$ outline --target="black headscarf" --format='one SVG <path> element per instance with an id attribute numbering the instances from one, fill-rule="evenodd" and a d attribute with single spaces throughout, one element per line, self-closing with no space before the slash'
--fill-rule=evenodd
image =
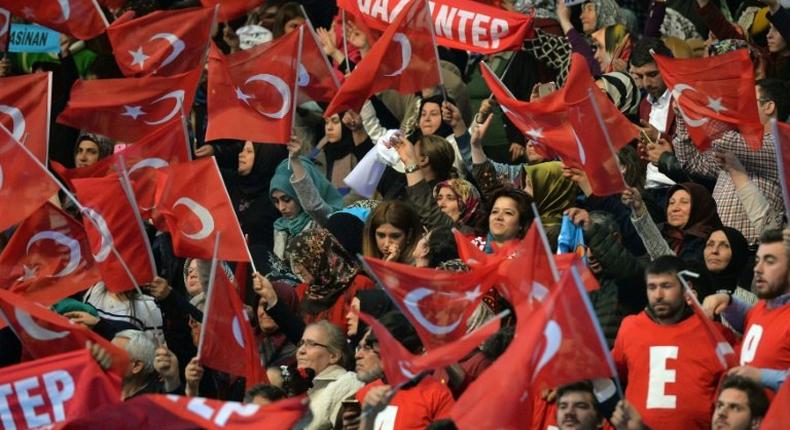
<path id="1" fill-rule="evenodd" d="M 732 255 L 728 264 L 721 272 L 711 272 L 713 283 L 717 289 L 725 289 L 732 291 L 738 286 L 741 276 L 744 271 L 751 270 L 751 265 L 748 264 L 749 254 L 748 243 L 744 237 L 738 230 L 728 227 L 723 227 L 714 231 L 723 231 L 726 236 L 729 243 Z"/>
<path id="2" fill-rule="evenodd" d="M 378 319 L 390 311 L 398 310 L 386 292 L 380 289 L 367 289 L 358 291 L 355 296 L 360 300 L 360 312 L 371 316 Z M 367 326 L 360 318 L 358 325 L 357 333 L 351 340 L 356 345 L 362 338 L 367 330 Z"/>
<path id="3" fill-rule="evenodd" d="M 426 103 L 433 103 L 438 104 L 441 109 L 442 102 L 446 101 L 455 105 L 455 100 L 449 97 L 445 98 L 441 95 L 435 95 L 430 97 L 421 99 L 418 114 L 418 124 L 413 133 L 409 136 L 409 140 L 414 143 L 423 135 L 419 126 L 419 120 L 423 108 Z M 449 124 L 448 124 L 442 120 L 438 129 L 432 134 L 434 135 L 445 138 L 453 134 L 453 131 Z"/>
<path id="4" fill-rule="evenodd" d="M 238 175 L 238 186 L 243 197 L 250 197 L 258 195 L 262 193 L 265 194 L 268 190 L 269 182 L 267 178 L 271 179 L 272 173 L 266 171 L 267 166 L 265 162 L 266 155 L 264 148 L 270 145 L 253 144 L 254 154 L 254 159 L 252 167 L 248 175 Z"/>

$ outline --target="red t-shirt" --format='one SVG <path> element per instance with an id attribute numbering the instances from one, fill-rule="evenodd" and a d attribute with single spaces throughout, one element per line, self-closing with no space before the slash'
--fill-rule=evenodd
<path id="1" fill-rule="evenodd" d="M 449 416 L 455 402 L 449 389 L 430 376 L 425 376 L 417 385 L 407 389 L 402 389 L 397 392 L 387 407 L 381 413 L 377 415 L 374 427 L 377 430 L 424 430 L 430 423 Z M 364 403 L 364 397 L 371 388 L 384 384 L 380 379 L 363 386 L 355 396 L 360 403 Z"/>
<path id="2" fill-rule="evenodd" d="M 767 309 L 765 300 L 760 300 L 747 314 L 745 322 L 745 334 L 742 340 L 740 352 L 740 364 L 752 366 L 757 368 L 790 369 L 790 304 L 786 304 L 774 309 Z"/>
<path id="3" fill-rule="evenodd" d="M 677 324 L 661 325 L 652 321 L 644 311 L 636 315 L 628 316 L 623 321 L 617 336 L 612 354 L 621 378 L 627 385 L 625 397 L 639 411 L 645 424 L 654 429 L 709 429 L 717 385 L 724 372 L 716 355 L 715 350 L 699 318 L 693 315 Z"/>
<path id="4" fill-rule="evenodd" d="M 370 279 L 364 275 L 358 274 L 353 280 L 350 286 L 339 296 L 334 304 L 329 308 L 314 315 L 306 315 L 302 318 L 307 325 L 317 321 L 325 319 L 341 328 L 345 334 L 347 327 L 346 315 L 349 309 L 350 303 L 358 291 L 375 287 L 375 283 Z M 301 301 L 305 294 L 307 288 L 307 284 L 301 284 L 296 287 L 297 298 Z"/>

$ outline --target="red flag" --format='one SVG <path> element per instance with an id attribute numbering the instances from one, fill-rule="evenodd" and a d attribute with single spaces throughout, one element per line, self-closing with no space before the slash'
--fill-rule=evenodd
<path id="1" fill-rule="evenodd" d="M 310 21 L 308 20 L 305 25 L 305 32 L 302 42 L 301 59 L 298 70 L 297 83 L 299 87 L 299 93 L 298 98 L 323 102 L 330 102 L 338 90 L 340 85 L 334 70 L 329 63 L 318 41 L 318 39 Z"/>
<path id="2" fill-rule="evenodd" d="M 226 22 L 235 19 L 244 15 L 249 11 L 262 5 L 266 0 L 201 0 L 201 4 L 206 7 L 212 8 L 217 5 L 220 5 L 219 18 L 220 22 Z"/>
<path id="3" fill-rule="evenodd" d="M 460 430 L 483 429 L 519 430 L 525 428 L 525 424 L 531 420 L 532 414 L 533 395 L 538 394 L 530 388 L 539 343 L 543 338 L 543 332 L 548 318 L 543 305 L 535 308 L 525 301 L 515 305 L 517 320 L 514 337 L 506 351 L 471 384 L 453 406 L 451 417 Z M 492 387 L 496 388 L 495 396 L 492 392 Z"/>
<path id="4" fill-rule="evenodd" d="M 593 276 L 583 280 L 579 269 L 584 266 L 579 259 L 564 273 L 562 278 L 552 290 L 551 297 L 545 304 L 549 318 L 543 332 L 544 341 L 541 347 L 541 356 L 535 367 L 533 379 L 533 393 L 548 388 L 552 388 L 579 380 L 613 377 L 617 375 L 609 350 L 605 342 L 600 325 L 587 296 L 585 283 L 598 283 Z"/>
<path id="5" fill-rule="evenodd" d="M 78 80 L 72 88 L 71 95 L 67 108 L 58 116 L 58 122 L 66 125 L 91 131 L 125 142 L 135 142 L 154 131 L 161 125 L 178 116 L 190 111 L 202 69 L 201 67 L 190 72 L 170 77 L 147 77 L 118 79 Z"/>
<path id="6" fill-rule="evenodd" d="M 78 430 L 102 428 L 111 422 L 113 430 L 135 430 L 154 427 L 158 430 L 180 430 L 196 428 L 212 430 L 255 430 L 263 428 L 270 430 L 291 430 L 307 411 L 307 402 L 305 397 L 294 397 L 278 401 L 265 406 L 250 403 L 224 402 L 219 400 L 197 397 L 146 394 L 116 405 L 99 408 L 88 416 L 75 419 L 56 427 L 57 430 Z"/>
<path id="7" fill-rule="evenodd" d="M 188 72 L 202 66 L 208 49 L 211 28 L 214 21 L 215 11 L 208 8 L 194 8 L 169 11 L 156 11 L 138 18 L 116 21 L 109 27 L 107 33 L 119 66 L 125 76 L 141 76 L 152 75 L 167 76 Z"/>
<path id="8" fill-rule="evenodd" d="M 0 0 L 0 6 L 10 11 L 10 13 L 30 21 L 82 40 L 91 39 L 103 33 L 106 29 L 108 23 L 99 6 L 95 0 L 69 0 L 47 1 L 34 1 Z"/>
<path id="9" fill-rule="evenodd" d="M 684 286 L 686 296 L 691 298 L 691 306 L 697 318 L 701 321 L 705 331 L 709 338 L 710 342 L 710 347 L 716 351 L 716 355 L 724 371 L 725 370 L 738 366 L 738 358 L 732 346 L 736 340 L 734 335 L 729 335 L 730 339 L 725 338 L 725 333 L 731 334 L 731 332 L 726 332 L 727 329 L 722 326 L 718 326 L 706 316 L 696 296 L 684 279 L 681 273 L 677 274 Z"/>
<path id="10" fill-rule="evenodd" d="M 501 316 L 489 321 L 482 327 L 470 333 L 451 343 L 446 344 L 420 355 L 413 355 L 401 345 L 379 321 L 368 315 L 361 313 L 360 317 L 374 332 L 380 346 L 383 369 L 389 385 L 396 386 L 407 382 L 423 372 L 448 366 L 458 362 L 470 352 L 499 330 L 501 321 Z"/>
<path id="11" fill-rule="evenodd" d="M 501 8 L 469 0 L 433 0 L 431 4 L 432 22 L 435 26 L 437 43 L 442 46 L 479 53 L 488 54 L 508 50 L 521 50 L 524 38 L 533 37 L 533 15 L 507 11 Z M 383 31 L 399 14 L 405 5 L 405 1 L 375 2 L 369 1 L 359 2 L 352 0 L 338 0 L 339 7 L 359 18 L 369 26 Z"/>
<path id="12" fill-rule="evenodd" d="M 534 102 L 528 103 L 513 98 L 498 78 L 483 64 L 481 68 L 483 77 L 505 113 L 524 134 L 532 140 L 549 148 L 561 158 L 566 165 L 583 170 L 587 175 L 595 195 L 607 195 L 620 192 L 626 187 L 617 163 L 616 152 L 638 136 L 638 128 L 619 112 L 606 95 L 595 86 L 584 57 L 573 53 L 568 79 L 562 88 Z"/>
<path id="13" fill-rule="evenodd" d="M 788 422 L 790 422 L 790 398 L 790 385 L 789 381 L 785 380 L 780 387 L 780 388 L 776 395 L 773 399 L 769 408 L 759 428 L 762 430 L 782 430 L 786 428 Z"/>
<path id="14" fill-rule="evenodd" d="M 225 56 L 213 44 L 209 57 L 208 118 L 206 140 L 226 138 L 271 143 L 286 143 L 290 140 L 295 102 L 296 86 L 300 47 L 304 27 L 269 43 Z"/>
<path id="15" fill-rule="evenodd" d="M 85 208 L 83 212 L 83 221 L 93 252 L 93 256 L 108 290 L 116 293 L 134 289 L 152 280 L 156 274 L 156 270 L 150 245 L 140 215 L 136 211 L 131 190 L 125 190 L 120 177 L 115 174 L 102 178 L 94 178 L 78 179 L 73 181 L 79 201 Z"/>
<path id="16" fill-rule="evenodd" d="M 545 298 L 551 288 L 559 278 L 560 275 L 547 241 L 544 241 L 539 228 L 539 222 L 533 222 L 524 238 L 519 242 L 517 247 L 509 251 L 507 259 L 500 264 L 497 273 L 500 279 L 499 290 L 511 303 L 517 303 L 523 300 L 540 299 Z"/>
<path id="17" fill-rule="evenodd" d="M 48 157 L 48 151 L 52 76 L 50 72 L 0 78 L 0 121 L 0 125 L 10 131 L 14 139 L 26 146 L 41 163 L 46 165 Z"/>
<path id="18" fill-rule="evenodd" d="M 694 144 L 702 151 L 709 149 L 712 141 L 718 138 L 724 131 L 737 129 L 751 148 L 756 150 L 762 147 L 763 128 L 758 115 L 753 66 L 747 49 L 739 49 L 726 54 L 702 58 L 686 59 L 675 59 L 654 55 L 656 63 L 667 86 L 671 91 L 680 112 L 688 128 L 688 132 Z"/>
<path id="19" fill-rule="evenodd" d="M 10 133 L 4 127 L 0 127 L 0 209 L 0 231 L 20 222 L 36 210 L 59 190 L 59 185 L 44 167 L 38 163 L 32 154 L 14 139 Z"/>
<path id="20" fill-rule="evenodd" d="M 167 227 L 172 236 L 174 253 L 178 256 L 208 259 L 212 258 L 213 241 L 214 233 L 222 232 L 218 258 L 227 261 L 249 261 L 245 240 L 215 161 L 213 157 L 175 165 L 161 169 L 156 194 L 156 210 L 164 216 Z"/>
<path id="21" fill-rule="evenodd" d="M 0 316 L 12 329 L 21 342 L 25 351 L 35 358 L 41 358 L 57 354 L 62 352 L 83 349 L 88 341 L 98 344 L 107 350 L 112 357 L 112 364 L 111 371 L 120 378 L 124 377 L 129 364 L 128 353 L 81 324 L 75 324 L 68 319 L 25 298 L 5 290 L 0 289 Z"/>
<path id="22" fill-rule="evenodd" d="M 81 224 L 48 201 L 21 223 L 0 255 L 0 288 L 5 288 L 28 299 L 49 306 L 62 299 L 87 289 L 102 280 L 91 256 L 89 241 Z"/>
<path id="23" fill-rule="evenodd" d="M 87 349 L 82 349 L 0 369 L 0 387 L 6 388 L 3 393 L 2 418 L 3 428 L 7 429 L 26 428 L 45 428 L 53 424 L 89 415 L 97 408 L 121 402 L 121 391 L 120 380 L 108 377 L 93 359 Z"/>
<path id="24" fill-rule="evenodd" d="M 490 265 L 482 267 L 474 267 L 468 272 L 451 272 L 422 268 L 365 257 L 365 261 L 369 272 L 378 279 L 380 283 L 414 326 L 425 347 L 430 350 L 459 339 L 466 331 L 466 322 L 476 306 L 482 300 L 482 296 L 491 286 L 496 265 Z"/>
<path id="25" fill-rule="evenodd" d="M 265 374 L 262 367 L 257 344 L 248 318 L 238 293 L 233 287 L 222 269 L 217 267 L 217 260 L 213 259 L 211 269 L 211 278 L 208 290 L 198 350 L 198 357 L 201 364 L 210 368 L 226 372 L 232 375 L 245 377 L 248 386 L 265 381 Z"/>
<path id="26" fill-rule="evenodd" d="M 119 167 L 122 163 L 132 182 L 136 201 L 142 217 L 146 219 L 150 217 L 150 211 L 154 204 L 155 192 L 157 178 L 156 171 L 173 163 L 181 163 L 190 161 L 190 151 L 186 128 L 183 118 L 179 116 L 167 122 L 151 133 L 135 143 L 126 147 L 123 151 L 105 158 L 90 166 L 71 169 L 67 169 L 53 160 L 51 167 L 73 190 L 72 179 L 106 176 L 115 173 L 122 175 L 124 171 Z"/>
<path id="27" fill-rule="evenodd" d="M 771 124 L 777 163 L 779 178 L 782 188 L 784 205 L 786 214 L 790 214 L 790 194 L 788 186 L 790 182 L 790 155 L 790 127 L 787 123 L 778 121 L 772 118 Z"/>
<path id="28" fill-rule="evenodd" d="M 393 89 L 403 94 L 411 93 L 439 84 L 441 80 L 438 58 L 433 33 L 433 24 L 426 0 L 413 0 L 402 11 L 347 78 L 325 111 L 325 117 L 350 109 L 358 111 L 370 96 L 386 89 Z"/>

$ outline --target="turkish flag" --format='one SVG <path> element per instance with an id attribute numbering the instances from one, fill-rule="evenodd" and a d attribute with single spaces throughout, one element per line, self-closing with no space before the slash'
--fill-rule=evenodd
<path id="1" fill-rule="evenodd" d="M 94 263 L 86 234 L 81 224 L 48 201 L 21 223 L 0 255 L 0 288 L 5 288 L 28 299 L 49 306 L 62 299 L 87 289 L 102 279 Z"/>
<path id="2" fill-rule="evenodd" d="M 174 252 L 177 256 L 210 259 L 213 255 L 213 237 L 218 232 L 222 233 L 218 258 L 222 260 L 248 262 L 249 256 L 243 234 L 213 156 L 161 169 L 156 194 L 156 210 L 164 216 L 167 227 L 172 236 Z"/>
<path id="3" fill-rule="evenodd" d="M 768 410 L 759 428 L 762 430 L 781 430 L 786 429 L 787 423 L 790 422 L 790 398 L 790 385 L 787 380 L 781 384 L 781 386 L 775 397 L 774 397 Z"/>
<path id="4" fill-rule="evenodd" d="M 559 278 L 559 272 L 548 244 L 541 236 L 538 222 L 533 222 L 524 238 L 518 242 L 518 246 L 511 250 L 508 257 L 499 265 L 497 273 L 500 279 L 498 287 L 503 296 L 512 303 L 517 303 L 524 300 L 540 299 L 545 298 L 550 289 Z"/>
<path id="5" fill-rule="evenodd" d="M 366 257 L 365 262 L 369 273 L 376 277 L 384 288 L 414 326 L 426 349 L 430 350 L 457 340 L 466 333 L 466 321 L 494 281 L 492 274 L 496 271 L 496 265 L 489 265 L 482 267 L 473 267 L 469 272 L 453 272 L 422 268 Z"/>
<path id="6" fill-rule="evenodd" d="M 21 17 L 26 20 L 74 37 L 83 40 L 91 39 L 105 32 L 108 23 L 96 0 L 77 0 L 35 1 L 0 0 L 0 7 L 7 9 L 11 14 Z"/>
<path id="7" fill-rule="evenodd" d="M 579 380 L 613 377 L 617 375 L 609 350 L 605 342 L 600 325 L 587 296 L 585 283 L 598 283 L 593 276 L 583 279 L 580 270 L 583 266 L 582 261 L 577 259 L 552 290 L 551 297 L 543 303 L 549 318 L 543 332 L 544 338 L 539 347 L 541 354 L 534 370 L 533 383 L 533 392 L 539 392 L 544 389 L 553 388 Z"/>
<path id="8" fill-rule="evenodd" d="M 68 319 L 30 300 L 6 290 L 0 289 L 0 316 L 12 329 L 21 342 L 25 351 L 33 358 L 41 358 L 57 354 L 62 352 L 83 349 L 88 341 L 102 346 L 112 356 L 112 365 L 110 369 L 114 374 L 121 378 L 125 377 L 129 362 L 129 357 L 125 350 L 118 347 L 83 325 L 74 323 Z"/>
<path id="9" fill-rule="evenodd" d="M 625 189 L 625 183 L 619 169 L 616 152 L 638 136 L 638 128 L 622 115 L 603 92 L 595 86 L 584 57 L 573 53 L 569 75 L 564 86 L 557 91 L 530 103 L 516 100 L 485 64 L 481 64 L 483 77 L 506 115 L 529 139 L 548 148 L 562 159 L 566 165 L 583 170 L 587 175 L 594 195 L 608 195 L 618 193 Z"/>
<path id="10" fill-rule="evenodd" d="M 287 143 L 290 139 L 295 103 L 300 42 L 303 36 L 303 27 L 272 42 L 225 56 L 212 44 L 209 57 L 208 98 L 208 123 L 205 140 L 213 140 L 226 138 L 268 143 Z"/>
<path id="11" fill-rule="evenodd" d="M 710 342 L 710 347 L 715 350 L 723 370 L 727 370 L 734 367 L 738 366 L 738 357 L 733 348 L 736 341 L 734 334 L 730 331 L 722 326 L 718 326 L 706 316 L 698 300 L 696 295 L 690 288 L 686 286 L 686 296 L 691 298 L 691 306 L 697 318 L 701 321 L 705 331 L 709 338 Z"/>
<path id="12" fill-rule="evenodd" d="M 83 212 L 83 223 L 91 244 L 92 252 L 107 289 L 115 293 L 132 290 L 151 281 L 157 273 L 150 244 L 141 218 L 134 203 L 131 187 L 124 187 L 118 174 L 99 178 L 91 178 L 77 179 L 73 181 L 79 201 L 85 208 Z"/>
<path id="13" fill-rule="evenodd" d="M 533 396 L 540 394 L 532 389 L 532 380 L 539 343 L 544 338 L 543 333 L 547 320 L 547 315 L 543 306 L 534 307 L 526 300 L 515 305 L 517 322 L 513 339 L 505 352 L 470 385 L 456 402 L 451 411 L 451 418 L 458 428 L 462 430 L 483 429 L 520 430 L 526 428 L 525 423 L 531 422 L 532 414 Z M 492 387 L 496 388 L 496 394 L 492 393 Z"/>
<path id="14" fill-rule="evenodd" d="M 790 214 L 790 194 L 788 186 L 790 183 L 790 158 L 790 125 L 784 122 L 777 121 L 772 118 L 771 124 L 779 176 L 779 179 L 782 186 L 783 197 L 785 208 L 785 213 Z"/>
<path id="15" fill-rule="evenodd" d="M 380 347 L 383 369 L 389 385 L 396 386 L 407 382 L 423 372 L 445 367 L 458 362 L 500 329 L 501 316 L 494 318 L 478 329 L 465 335 L 457 340 L 431 350 L 421 355 L 413 355 L 377 320 L 369 315 L 360 312 L 360 318 L 371 327 Z"/>
<path id="16" fill-rule="evenodd" d="M 3 392 L 3 409 L 2 420 L 4 429 L 29 428 L 50 428 L 51 425 L 89 415 L 98 408 L 121 403 L 121 379 L 113 378 L 105 374 L 86 349 L 82 349 L 11 366 L 0 368 L 0 386 L 9 388 Z"/>
<path id="17" fill-rule="evenodd" d="M 202 66 L 205 60 L 209 44 L 211 28 L 214 21 L 215 11 L 209 8 L 192 8 L 169 11 L 156 11 L 135 19 L 118 20 L 108 28 L 107 33 L 119 66 L 125 76 L 143 76 L 150 75 L 167 76 L 188 72 Z"/>
<path id="18" fill-rule="evenodd" d="M 26 218 L 35 211 L 59 190 L 59 185 L 48 171 L 42 165 L 37 162 L 32 153 L 17 142 L 5 127 L 0 127 L 0 209 L 0 231 L 20 222 Z"/>
<path id="19" fill-rule="evenodd" d="M 47 72 L 0 78 L 0 125 L 10 131 L 14 139 L 26 146 L 45 166 L 48 158 L 49 120 L 51 101 L 52 72 Z"/>
<path id="20" fill-rule="evenodd" d="M 222 269 L 217 267 L 216 257 L 212 262 L 210 283 L 208 289 L 198 349 L 198 358 L 202 365 L 234 375 L 245 377 L 248 387 L 266 380 L 258 350 L 258 346 L 238 292 L 233 286 Z"/>
<path id="21" fill-rule="evenodd" d="M 155 130 L 161 125 L 178 116 L 187 114 L 191 109 L 202 68 L 197 68 L 190 72 L 169 77 L 150 77 L 115 79 L 78 80 L 72 88 L 71 95 L 67 108 L 57 117 L 59 123 L 101 134 L 126 143 L 138 141 Z"/>
<path id="22" fill-rule="evenodd" d="M 762 147 L 763 128 L 758 115 L 753 66 L 747 49 L 740 49 L 726 54 L 702 58 L 686 59 L 676 59 L 653 55 L 664 81 L 669 89 L 688 128 L 689 137 L 701 152 L 710 148 L 712 142 L 728 130 L 737 129 L 751 148 L 756 150 Z"/>
<path id="23" fill-rule="evenodd" d="M 393 89 L 402 94 L 413 93 L 441 83 L 439 64 L 433 32 L 433 22 L 426 0 L 412 0 L 399 14 L 347 78 L 325 111 L 325 117 L 348 110 L 358 111 L 370 96 L 387 89 Z"/>
<path id="24" fill-rule="evenodd" d="M 300 101 L 313 100 L 319 102 L 330 102 L 339 89 L 340 85 L 334 70 L 324 54 L 310 20 L 305 23 L 305 32 L 302 42 L 302 47 L 297 79 L 299 90 L 298 97 Z"/>
<path id="25" fill-rule="evenodd" d="M 102 428 L 111 422 L 113 430 L 135 430 L 149 428 L 160 430 L 180 430 L 197 428 L 212 430 L 255 430 L 263 428 L 270 430 L 291 430 L 308 410 L 307 401 L 305 396 L 288 398 L 263 406 L 251 403 L 226 402 L 208 398 L 167 395 L 145 394 L 115 405 L 97 408 L 93 413 L 67 422 L 54 428 L 58 430 L 78 430 Z"/>
<path id="26" fill-rule="evenodd" d="M 124 168 L 130 179 L 139 211 L 144 219 L 148 219 L 154 204 L 157 178 L 156 171 L 173 163 L 181 163 L 190 161 L 190 150 L 185 121 L 183 117 L 179 116 L 172 119 L 138 141 L 128 146 L 123 150 L 92 165 L 80 168 L 68 169 L 55 161 L 50 164 L 52 168 L 70 188 L 74 189 L 71 181 L 78 178 L 101 177 L 116 173 L 122 176 Z"/>
<path id="27" fill-rule="evenodd" d="M 240 17 L 247 14 L 247 12 L 260 6 L 266 1 L 264 0 L 199 0 L 204 7 L 211 8 L 217 5 L 220 5 L 219 16 L 219 20 L 222 22 L 226 22 Z"/>

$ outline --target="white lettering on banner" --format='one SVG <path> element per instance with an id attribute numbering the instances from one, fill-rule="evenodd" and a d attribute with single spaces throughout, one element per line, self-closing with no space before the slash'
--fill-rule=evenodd
<path id="1" fill-rule="evenodd" d="M 740 365 L 744 365 L 753 361 L 756 355 L 757 349 L 763 333 L 763 327 L 756 324 L 752 324 L 749 329 L 744 338 L 741 350 Z"/>
<path id="2" fill-rule="evenodd" d="M 487 49 L 495 49 L 499 47 L 501 39 L 509 34 L 509 23 L 505 20 L 444 4 L 441 4 L 436 11 L 436 5 L 434 1 L 428 1 L 429 9 L 434 21 L 434 31 L 437 37 L 452 39 L 465 43 L 470 39 L 470 43 L 474 46 Z M 401 0 L 390 10 L 389 5 L 391 0 L 357 0 L 357 6 L 362 13 L 372 18 L 389 23 L 394 21 L 410 0 Z"/>
<path id="3" fill-rule="evenodd" d="M 672 359 L 677 359 L 679 347 L 675 346 L 654 346 L 650 348 L 650 354 L 649 359 L 650 363 L 648 389 L 646 404 L 646 409 L 672 409 L 676 408 L 677 398 L 675 395 L 667 395 L 665 392 L 666 384 L 676 382 L 676 370 L 667 368 L 667 360 Z"/>
<path id="4" fill-rule="evenodd" d="M 73 397 L 75 392 L 75 385 L 72 376 L 64 370 L 56 370 L 42 374 L 40 378 L 43 379 L 44 393 L 38 394 L 32 391 L 41 388 L 41 382 L 38 376 L 34 376 L 13 382 L 13 388 L 11 383 L 0 385 L 0 420 L 5 430 L 13 430 L 17 429 L 9 402 L 9 396 L 16 395 L 17 402 L 10 402 L 12 404 L 17 403 L 22 410 L 25 421 L 25 428 L 38 427 L 52 424 L 66 419 L 64 404 Z M 39 408 L 51 406 L 52 416 L 46 411 Z"/>
<path id="5" fill-rule="evenodd" d="M 217 410 L 207 404 L 205 398 L 192 398 L 187 402 L 186 409 L 206 420 L 210 421 L 219 426 L 224 427 L 233 415 L 237 415 L 245 417 L 253 416 L 260 409 L 260 405 L 250 404 L 243 404 L 235 402 L 221 402 L 222 406 Z M 174 402 L 179 402 L 179 396 L 168 396 L 168 399 Z"/>

